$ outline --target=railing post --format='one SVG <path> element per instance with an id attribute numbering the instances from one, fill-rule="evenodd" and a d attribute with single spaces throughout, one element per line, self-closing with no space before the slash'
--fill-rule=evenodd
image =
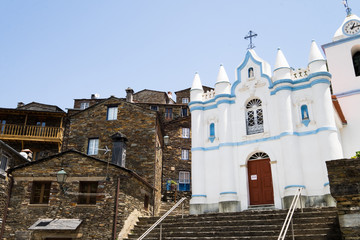
<path id="1" fill-rule="evenodd" d="M 302 204 L 301 191 L 300 193 L 300 197 L 299 195 L 300 199 L 301 213 L 303 213 L 303 208 Z"/>
<path id="2" fill-rule="evenodd" d="M 184 216 L 184 200 L 182 203 L 182 219 Z"/>
<path id="3" fill-rule="evenodd" d="M 160 224 L 160 233 L 159 240 L 162 240 L 162 224 Z"/>

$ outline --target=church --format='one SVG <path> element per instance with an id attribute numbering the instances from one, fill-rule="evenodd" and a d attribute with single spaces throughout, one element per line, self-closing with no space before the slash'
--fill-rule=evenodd
<path id="1" fill-rule="evenodd" d="M 335 33 L 331 42 L 322 46 L 327 59 L 325 59 L 315 41 L 311 42 L 308 65 L 301 69 L 294 69 L 289 65 L 283 52 L 278 48 L 274 69 L 252 49 L 248 50 L 243 61 L 236 69 L 236 80 L 231 84 L 223 65 L 220 67 L 214 89 L 205 93 L 197 72 L 193 81 L 189 106 L 191 112 L 192 130 L 192 197 L 190 203 L 190 214 L 214 212 L 234 212 L 262 207 L 281 209 L 289 207 L 296 190 L 302 188 L 302 204 L 307 207 L 324 206 L 334 206 L 335 202 L 330 194 L 328 175 L 325 161 L 353 157 L 360 148 L 359 144 L 360 140 L 360 115 L 357 110 L 360 103 L 360 18 L 351 13 L 351 9 L 347 8 L 347 17 Z"/>

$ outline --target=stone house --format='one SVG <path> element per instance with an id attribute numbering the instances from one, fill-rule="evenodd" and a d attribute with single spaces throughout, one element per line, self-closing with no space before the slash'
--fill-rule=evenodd
<path id="1" fill-rule="evenodd" d="M 20 102 L 16 108 L 0 108 L 0 139 L 8 144 L 17 151 L 19 152 L 23 149 L 31 149 L 33 153 L 32 159 L 34 160 L 41 158 L 60 152 L 63 138 L 63 124 L 66 114 L 63 110 L 56 106 L 33 102 L 28 104 L 24 104 Z"/>
<path id="2" fill-rule="evenodd" d="M 2 239 L 117 239 L 122 227 L 127 219 L 137 213 L 143 215 L 150 215 L 153 210 L 153 193 L 155 189 L 135 172 L 112 163 L 74 150 L 70 150 L 42 159 L 24 164 L 10 169 L 8 173 L 13 183 L 5 228 Z M 62 174 L 68 176 L 63 183 L 59 179 Z"/>
<path id="3" fill-rule="evenodd" d="M 7 144 L 0 140 L 0 217 L 2 221 L 4 218 L 4 209 L 8 206 L 6 206 L 8 198 L 9 184 L 9 182 L 6 174 L 6 170 L 12 167 L 29 162 L 29 160 L 28 160 L 22 156 L 22 155 Z"/>
<path id="4" fill-rule="evenodd" d="M 66 131 L 64 141 L 63 151 L 74 149 L 86 154 L 118 165 L 133 170 L 158 190 L 155 194 L 155 213 L 157 213 L 161 197 L 162 153 L 162 149 L 163 141 L 161 128 L 157 112 L 149 110 L 144 110 L 143 108 L 119 98 L 114 97 L 110 97 L 73 114 L 69 116 L 66 125 Z"/>

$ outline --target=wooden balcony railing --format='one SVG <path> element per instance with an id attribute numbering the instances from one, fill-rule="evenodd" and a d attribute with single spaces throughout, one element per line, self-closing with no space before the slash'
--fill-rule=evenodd
<path id="1" fill-rule="evenodd" d="M 56 142 L 61 143 L 63 136 L 63 128 L 57 127 L 51 127 L 33 126 L 27 125 L 29 126 L 10 124 L 0 124 L 0 139 L 13 140 L 24 140 L 35 141 Z"/>

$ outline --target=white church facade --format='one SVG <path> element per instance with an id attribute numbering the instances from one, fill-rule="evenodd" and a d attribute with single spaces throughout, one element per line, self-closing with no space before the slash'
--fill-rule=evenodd
<path id="1" fill-rule="evenodd" d="M 349 14 L 335 35 L 332 42 L 323 46 L 327 59 L 326 61 L 314 40 L 311 45 L 307 68 L 295 70 L 290 67 L 282 51 L 278 49 L 274 70 L 252 50 L 248 50 L 243 61 L 236 70 L 236 81 L 231 84 L 223 66 L 220 67 L 214 91 L 204 93 L 199 75 L 195 74 L 191 91 L 191 101 L 189 105 L 192 119 L 192 197 L 190 203 L 190 213 L 195 214 L 210 212 L 229 212 L 240 211 L 259 206 L 268 206 L 279 209 L 288 207 L 297 188 L 302 187 L 303 202 L 305 206 L 331 206 L 335 204 L 330 194 L 329 184 L 325 161 L 354 156 L 356 151 L 360 151 L 360 115 L 356 110 L 360 103 L 360 19 L 355 15 Z"/>

